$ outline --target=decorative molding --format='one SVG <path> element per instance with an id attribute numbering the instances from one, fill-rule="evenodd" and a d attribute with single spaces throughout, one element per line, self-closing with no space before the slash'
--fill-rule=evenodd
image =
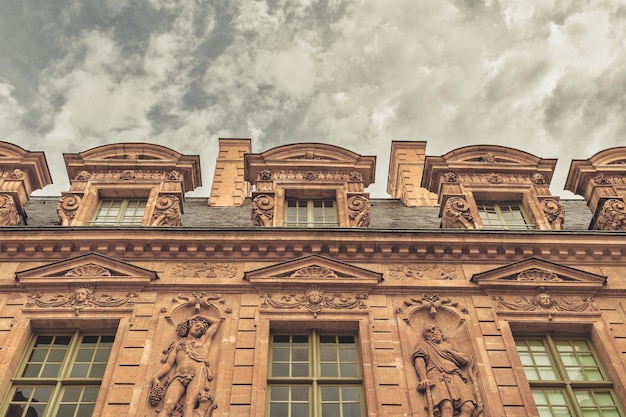
<path id="1" fill-rule="evenodd" d="M 6 194 L 0 194 L 0 226 L 12 226 L 20 224 L 20 218 L 16 204 L 14 199 L 12 195 Z"/>
<path id="2" fill-rule="evenodd" d="M 523 271 L 516 275 L 513 279 L 517 281 L 529 281 L 550 282 L 575 281 L 570 278 L 561 277 L 556 273 L 538 268 L 532 268 L 527 270 Z"/>
<path id="3" fill-rule="evenodd" d="M 75 180 L 80 181 L 86 181 L 90 180 L 91 176 L 91 173 L 88 171 L 85 170 L 81 171 L 76 175 Z"/>
<path id="4" fill-rule="evenodd" d="M 594 303 L 595 299 L 593 296 L 584 296 L 576 297 L 576 301 L 569 297 L 561 297 L 558 299 L 553 298 L 545 287 L 539 287 L 532 296 L 492 296 L 492 300 L 496 302 L 497 308 L 518 311 L 527 311 L 553 313 L 559 311 L 581 312 L 584 311 L 599 311 Z"/>
<path id="5" fill-rule="evenodd" d="M 275 206 L 274 201 L 274 194 L 259 194 L 254 197 L 252 203 L 252 220 L 254 226 L 259 226 L 268 227 L 273 225 L 274 209 Z"/>
<path id="6" fill-rule="evenodd" d="M 82 198 L 78 195 L 74 194 L 67 194 L 62 196 L 58 203 L 56 208 L 58 216 L 57 224 L 65 226 L 69 226 L 71 222 L 75 216 L 82 202 Z"/>
<path id="7" fill-rule="evenodd" d="M 109 181 L 117 181 L 122 180 L 127 181 L 131 180 L 148 181 L 181 180 L 181 174 L 177 171 L 173 170 L 168 172 L 159 170 L 134 170 L 128 169 L 126 170 L 107 170 L 95 171 L 91 173 L 89 178 L 90 180 Z M 82 180 L 82 174 L 86 171 L 82 171 L 74 178 L 78 180 Z"/>
<path id="8" fill-rule="evenodd" d="M 622 185 L 626 184 L 626 176 L 622 175 L 612 175 L 608 176 L 604 173 L 600 173 L 595 176 L 593 180 L 596 185 Z"/>
<path id="9" fill-rule="evenodd" d="M 288 171 L 282 170 L 274 173 L 273 176 L 274 180 L 293 180 L 297 181 L 301 180 L 316 181 L 323 180 L 340 181 L 361 182 L 363 181 L 362 174 L 358 172 L 347 173 L 343 172 L 311 171 L 313 170 L 299 171 L 301 170 L 293 171 Z"/>
<path id="10" fill-rule="evenodd" d="M 8 178 L 12 179 L 21 180 L 25 178 L 25 172 L 20 169 L 17 168 L 15 169 L 9 173 Z"/>
<path id="11" fill-rule="evenodd" d="M 451 311 L 457 310 L 467 315 L 468 310 L 457 302 L 448 297 L 443 298 L 436 294 L 425 294 L 420 298 L 410 297 L 409 299 L 404 301 L 403 306 L 396 309 L 396 313 L 400 314 L 405 312 L 409 307 L 415 307 L 413 312 L 423 309 L 428 309 L 428 314 L 431 318 L 435 318 L 440 308 Z"/>
<path id="12" fill-rule="evenodd" d="M 358 194 L 356 195 L 348 195 L 349 225 L 349 227 L 368 227 L 371 219 L 371 207 L 368 195 Z"/>
<path id="13" fill-rule="evenodd" d="M 411 265 L 394 265 L 389 268 L 388 275 L 390 278 L 401 279 L 422 279 L 445 280 L 454 280 L 458 279 L 456 272 L 456 267 L 452 265 L 444 265 L 432 264 L 428 265 L 422 264 L 413 264 Z"/>
<path id="14" fill-rule="evenodd" d="M 162 195 L 157 199 L 153 216 L 152 226 L 182 226 L 181 206 L 179 197 L 172 195 Z"/>
<path id="15" fill-rule="evenodd" d="M 474 172 L 465 172 L 458 174 L 458 182 L 465 183 L 483 183 L 498 184 L 502 183 L 523 184 L 537 184 L 535 176 L 531 175 L 511 173 L 498 173 L 494 172 L 490 173 Z"/>
<path id="16" fill-rule="evenodd" d="M 280 296 L 279 301 L 273 299 L 273 294 L 269 293 L 265 293 L 261 294 L 261 308 L 269 308 L 269 306 L 279 309 L 299 309 L 303 307 L 316 314 L 325 308 L 332 309 L 352 309 L 357 307 L 361 309 L 367 308 L 365 301 L 368 297 L 367 294 L 361 294 L 357 293 L 352 297 L 347 297 L 341 294 L 337 293 L 330 295 L 326 295 L 323 288 L 317 285 L 312 285 L 307 288 L 302 295 L 289 294 Z"/>
<path id="17" fill-rule="evenodd" d="M 463 197 L 452 197 L 447 200 L 443 209 L 442 218 L 442 228 L 451 228 L 476 229 L 468 202 Z"/>
<path id="18" fill-rule="evenodd" d="M 543 211 L 551 226 L 553 230 L 561 230 L 565 215 L 565 211 L 563 207 L 557 200 L 548 198 L 549 199 L 543 199 L 541 203 Z"/>
<path id="19" fill-rule="evenodd" d="M 174 277 L 208 278 L 217 278 L 223 276 L 227 278 L 234 278 L 238 273 L 238 266 L 225 263 L 220 263 L 212 264 L 205 262 L 201 263 L 193 263 L 187 264 L 179 263 L 174 266 L 171 275 Z"/>
<path id="20" fill-rule="evenodd" d="M 603 204 L 597 216 L 596 223 L 596 227 L 598 230 L 613 231 L 621 231 L 626 230 L 626 205 L 622 200 L 616 199 L 608 199 Z"/>
<path id="21" fill-rule="evenodd" d="M 28 295 L 32 301 L 26 303 L 26 307 L 33 307 L 35 306 L 47 308 L 70 308 L 75 310 L 77 316 L 82 308 L 105 307 L 118 307 L 123 305 L 131 307 L 135 304 L 133 299 L 137 297 L 137 293 L 131 292 L 127 293 L 124 298 L 116 298 L 108 294 L 104 294 L 97 296 L 94 294 L 95 286 L 91 285 L 84 285 L 77 288 L 69 294 L 64 294 L 60 293 L 53 297 L 47 300 L 43 300 L 41 292 L 34 292 Z"/>
<path id="22" fill-rule="evenodd" d="M 319 279 L 339 279 L 338 275 L 332 270 L 328 268 L 317 266 L 309 266 L 304 268 L 299 269 L 290 275 L 290 278 L 296 278 Z"/>

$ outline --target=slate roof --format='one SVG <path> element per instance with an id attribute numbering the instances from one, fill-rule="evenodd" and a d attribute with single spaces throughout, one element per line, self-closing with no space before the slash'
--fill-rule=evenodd
<path id="1" fill-rule="evenodd" d="M 394 230 L 409 230 L 438 229 L 440 224 L 439 213 L 439 207 L 406 207 L 399 200 L 389 199 L 371 199 L 371 218 L 370 229 Z M 185 199 L 182 220 L 183 226 L 195 228 L 252 228 L 251 211 L 252 202 L 248 198 L 242 207 L 208 207 L 207 198 L 194 198 Z M 56 211 L 56 206 L 60 197 L 49 197 L 33 196 L 26 205 L 25 209 L 28 216 L 27 227 L 63 227 L 56 224 L 58 217 Z M 563 231 L 586 231 L 591 223 L 592 215 L 584 200 L 560 200 L 565 210 L 565 220 L 563 224 Z"/>

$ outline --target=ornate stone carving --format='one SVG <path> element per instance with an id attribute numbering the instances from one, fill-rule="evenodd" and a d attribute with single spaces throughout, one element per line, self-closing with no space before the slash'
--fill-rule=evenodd
<path id="1" fill-rule="evenodd" d="M 268 170 L 264 170 L 260 172 L 259 171 L 258 180 L 263 181 L 268 181 L 272 180 L 272 172 Z"/>
<path id="2" fill-rule="evenodd" d="M 428 314 L 431 318 L 435 318 L 440 308 L 445 308 L 446 310 L 457 309 L 463 313 L 467 313 L 467 309 L 448 297 L 442 298 L 436 294 L 425 294 L 420 298 L 411 297 L 409 300 L 404 300 L 404 307 L 396 310 L 397 313 L 402 313 L 406 307 L 417 306 L 417 309 L 428 309 Z"/>
<path id="3" fill-rule="evenodd" d="M 444 175 L 444 181 L 450 183 L 454 183 L 458 182 L 458 177 L 456 173 L 452 172 L 446 172 Z"/>
<path id="4" fill-rule="evenodd" d="M 626 230 L 626 206 L 623 201 L 616 199 L 609 199 L 604 202 L 596 220 L 596 228 L 599 230 L 611 231 L 616 230 Z"/>
<path id="5" fill-rule="evenodd" d="M 348 206 L 350 223 L 350 227 L 368 227 L 370 222 L 371 216 L 371 206 L 368 198 L 364 195 L 352 195 L 348 197 Z"/>
<path id="6" fill-rule="evenodd" d="M 12 226 L 20 224 L 20 217 L 14 199 L 11 195 L 7 194 L 0 194 L 0 226 Z"/>
<path id="7" fill-rule="evenodd" d="M 518 297 L 500 296 L 493 296 L 492 298 L 496 303 L 498 308 L 520 311 L 534 311 L 552 313 L 559 311 L 566 311 L 581 312 L 586 310 L 593 311 L 598 311 L 594 304 L 595 299 L 593 296 L 585 297 L 577 297 L 581 301 L 574 301 L 566 297 L 560 297 L 558 300 L 552 297 L 545 288 L 541 287 L 536 290 L 534 295 L 530 297 L 522 296 Z"/>
<path id="8" fill-rule="evenodd" d="M 350 174 L 343 172 L 309 171 L 311 170 L 303 171 L 286 171 L 282 171 L 276 172 L 273 175 L 274 180 L 322 180 L 345 181 L 350 181 Z"/>
<path id="9" fill-rule="evenodd" d="M 307 180 L 312 181 L 317 179 L 317 176 L 315 172 L 311 171 L 305 171 L 303 175 L 303 179 Z"/>
<path id="10" fill-rule="evenodd" d="M 442 228 L 455 228 L 474 229 L 475 227 L 472 214 L 471 214 L 469 205 L 466 200 L 460 197 L 452 197 L 447 200 L 443 210 L 442 219 Z"/>
<path id="11" fill-rule="evenodd" d="M 180 200 L 177 196 L 171 195 L 162 195 L 157 200 L 153 215 L 152 226 L 178 226 L 182 225 L 181 211 L 180 204 Z"/>
<path id="12" fill-rule="evenodd" d="M 546 182 L 545 179 L 543 175 L 539 173 L 536 173 L 531 176 L 533 184 L 539 185 L 543 185 L 547 183 Z"/>
<path id="13" fill-rule="evenodd" d="M 614 175 L 608 176 L 603 173 L 599 173 L 594 179 L 595 185 L 621 185 L 626 184 L 626 176 L 622 175 Z"/>
<path id="14" fill-rule="evenodd" d="M 176 181 L 181 180 L 182 176 L 180 172 L 176 170 L 172 170 L 167 173 L 167 179 L 171 181 Z"/>
<path id="15" fill-rule="evenodd" d="M 156 409 L 159 417 L 181 416 L 186 417 L 209 417 L 217 407 L 210 392 L 210 385 L 214 375 L 209 361 L 213 340 L 221 325 L 222 319 L 198 313 L 177 325 L 176 332 L 179 339 L 172 343 L 163 351 L 164 357 L 151 382 L 149 398 L 150 405 Z"/>
<path id="16" fill-rule="evenodd" d="M 553 199 L 544 199 L 542 202 L 542 208 L 550 224 L 554 230 L 561 230 L 565 214 L 565 211 L 562 205 L 557 201 Z"/>
<path id="17" fill-rule="evenodd" d="M 428 325 L 423 328 L 422 335 L 423 340 L 418 342 L 411 358 L 415 370 L 419 380 L 417 388 L 424 395 L 426 406 L 429 416 L 454 417 L 452 416 L 471 417 L 478 405 L 474 388 L 475 372 L 473 368 L 474 362 L 471 357 L 450 342 L 439 326 L 435 325 Z"/>
<path id="18" fill-rule="evenodd" d="M 314 266 L 310 266 L 303 268 L 299 269 L 290 275 L 290 278 L 309 278 L 315 279 L 338 278 L 337 274 L 333 271 L 329 269 L 324 267 Z"/>
<path id="19" fill-rule="evenodd" d="M 25 175 L 23 171 L 20 169 L 15 168 L 9 175 L 9 178 L 12 179 L 16 179 L 21 180 L 19 179 L 24 179 Z"/>
<path id="20" fill-rule="evenodd" d="M 76 175 L 75 180 L 84 181 L 88 181 L 91 177 L 91 173 L 85 170 L 84 170 L 82 171 L 81 171 Z"/>
<path id="21" fill-rule="evenodd" d="M 350 172 L 348 181 L 351 182 L 362 182 L 363 180 L 362 174 L 360 172 L 356 171 L 351 171 L 353 172 Z"/>
<path id="22" fill-rule="evenodd" d="M 216 278 L 219 276 L 230 278 L 236 277 L 238 270 L 237 266 L 232 265 L 225 263 L 210 264 L 206 262 L 202 262 L 204 263 L 176 264 L 172 271 L 172 276 L 177 277 L 209 278 Z"/>
<path id="23" fill-rule="evenodd" d="M 482 157 L 480 158 L 481 162 L 491 163 L 496 162 L 496 158 L 494 154 L 490 152 L 488 152 Z"/>
<path id="24" fill-rule="evenodd" d="M 518 281 L 523 281 L 546 282 L 561 282 L 566 280 L 560 277 L 556 273 L 536 268 L 532 268 L 521 272 L 514 278 Z"/>
<path id="25" fill-rule="evenodd" d="M 367 308 L 365 301 L 368 297 L 366 294 L 355 294 L 354 298 L 345 296 L 341 294 L 326 295 L 320 286 L 314 285 L 307 288 L 303 295 L 290 294 L 281 296 L 279 301 L 272 299 L 273 295 L 270 293 L 261 294 L 262 300 L 260 307 L 267 308 L 270 306 L 281 309 L 298 309 L 303 307 L 314 313 L 319 312 L 325 308 L 336 309 L 352 309 L 357 307 L 362 309 Z"/>
<path id="26" fill-rule="evenodd" d="M 252 215 L 253 225 L 258 226 L 262 226 L 267 227 L 272 226 L 273 222 L 274 210 L 274 196 L 269 194 L 261 194 L 254 197 L 252 204 Z"/>
<path id="27" fill-rule="evenodd" d="M 94 264 L 86 264 L 72 269 L 65 273 L 64 277 L 99 277 L 112 276 L 111 271 L 101 266 Z"/>
<path id="28" fill-rule="evenodd" d="M 175 171 L 168 171 L 170 172 L 151 170 L 141 170 L 137 171 L 133 170 L 102 170 L 100 171 L 92 172 L 90 179 L 92 180 L 107 181 L 131 180 L 130 179 L 142 181 L 142 180 L 151 181 L 177 180 L 180 178 L 173 178 L 176 176 Z"/>
<path id="29" fill-rule="evenodd" d="M 534 184 L 532 176 L 528 175 L 511 173 L 510 174 L 502 173 L 491 173 L 469 172 L 465 172 L 458 175 L 459 182 L 470 183 L 501 183 L 524 184 Z"/>
<path id="30" fill-rule="evenodd" d="M 31 293 L 29 296 L 33 301 L 26 304 L 27 307 L 34 307 L 35 305 L 41 307 L 60 307 L 73 308 L 78 316 L 80 310 L 87 307 L 116 307 L 125 305 L 130 307 L 134 305 L 134 299 L 138 295 L 132 292 L 128 293 L 125 298 L 114 298 L 113 296 L 105 294 L 98 296 L 94 294 L 95 287 L 90 285 L 77 287 L 70 295 L 63 294 L 59 294 L 47 300 L 43 300 L 40 292 Z"/>
<path id="31" fill-rule="evenodd" d="M 121 172 L 119 179 L 128 181 L 136 178 L 136 171 L 134 170 L 125 170 Z"/>
<path id="32" fill-rule="evenodd" d="M 68 226 L 75 215 L 82 201 L 81 197 L 77 195 L 73 194 L 69 194 L 62 197 L 57 204 L 56 210 L 59 217 L 57 223 L 64 226 Z"/>
<path id="33" fill-rule="evenodd" d="M 456 267 L 452 265 L 430 265 L 415 264 L 411 265 L 394 265 L 390 267 L 388 273 L 389 277 L 399 279 L 422 279 L 445 280 L 454 280 L 458 278 L 455 273 Z"/>

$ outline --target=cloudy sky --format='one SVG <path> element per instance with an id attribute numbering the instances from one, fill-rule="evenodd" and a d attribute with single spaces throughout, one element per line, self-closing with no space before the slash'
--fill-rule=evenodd
<path id="1" fill-rule="evenodd" d="M 572 194 L 561 192 L 571 159 L 585 159 L 605 148 L 626 145 L 626 0 L 83 0 L 0 0 L 0 140 L 12 142 L 30 150 L 45 151 L 54 183 L 38 194 L 55 195 L 69 187 L 61 153 L 77 152 L 107 143 L 146 141 L 167 146 L 185 154 L 200 154 L 204 186 L 192 195 L 209 196 L 218 137 L 251 137 L 255 153 L 283 144 L 305 141 L 325 142 L 345 147 L 363 155 L 378 155 L 376 183 L 368 190 L 376 197 L 384 197 L 391 140 L 427 140 L 427 154 L 438 155 L 469 144 L 504 144 L 547 158 L 560 158 L 551 191 L 568 197 Z"/>

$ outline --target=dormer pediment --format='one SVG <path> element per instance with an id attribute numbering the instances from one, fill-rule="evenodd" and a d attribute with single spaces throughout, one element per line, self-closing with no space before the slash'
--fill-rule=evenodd
<path id="1" fill-rule="evenodd" d="M 156 272 L 96 253 L 90 253 L 84 255 L 26 270 L 16 272 L 15 279 L 23 286 L 29 289 L 57 289 L 63 287 L 89 284 L 94 285 L 101 289 L 117 289 L 126 291 L 135 290 L 140 290 L 152 281 L 158 278 Z"/>
<path id="2" fill-rule="evenodd" d="M 549 288 L 558 288 L 564 291 L 578 291 L 583 288 L 592 289 L 598 289 L 606 284 L 607 277 L 532 257 L 521 261 L 480 273 L 474 274 L 471 281 L 484 288 L 505 289 L 509 288 L 526 289 L 535 289 L 540 287 Z"/>
<path id="3" fill-rule="evenodd" d="M 305 287 L 317 284 L 325 287 L 360 288 L 374 287 L 382 281 L 382 274 L 377 272 L 354 266 L 328 258 L 316 255 L 312 255 L 244 273 L 244 278 L 256 286 L 281 287 Z"/>

